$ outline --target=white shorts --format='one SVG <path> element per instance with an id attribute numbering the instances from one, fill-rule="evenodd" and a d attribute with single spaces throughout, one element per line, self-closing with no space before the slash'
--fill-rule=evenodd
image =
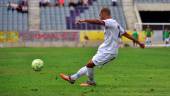
<path id="1" fill-rule="evenodd" d="M 147 37 L 146 40 L 147 41 L 151 41 L 151 37 Z"/>
<path id="2" fill-rule="evenodd" d="M 98 53 L 94 55 L 92 59 L 93 63 L 97 66 L 99 65 L 103 65 L 116 58 L 117 55 L 116 54 L 104 53 L 98 52 Z"/>
<path id="3" fill-rule="evenodd" d="M 165 41 L 165 42 L 169 42 L 170 38 L 166 38 Z"/>

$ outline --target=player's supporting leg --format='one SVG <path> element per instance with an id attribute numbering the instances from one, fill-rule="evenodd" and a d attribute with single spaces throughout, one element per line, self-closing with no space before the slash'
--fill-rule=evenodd
<path id="1" fill-rule="evenodd" d="M 165 41 L 165 46 L 168 47 L 169 45 L 169 38 L 166 38 Z"/>
<path id="2" fill-rule="evenodd" d="M 145 40 L 146 43 L 147 48 L 148 46 L 148 38 L 146 36 L 146 42 Z"/>
<path id="3" fill-rule="evenodd" d="M 87 67 L 87 74 L 89 81 L 95 82 L 94 81 L 94 68 L 95 64 L 91 61 L 86 65 Z"/>
<path id="4" fill-rule="evenodd" d="M 151 37 L 149 37 L 149 44 L 151 47 L 152 44 Z"/>

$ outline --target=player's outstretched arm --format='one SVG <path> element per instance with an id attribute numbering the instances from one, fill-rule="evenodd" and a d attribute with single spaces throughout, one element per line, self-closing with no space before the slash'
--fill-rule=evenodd
<path id="1" fill-rule="evenodd" d="M 105 25 L 105 22 L 101 20 L 95 19 L 87 19 L 83 20 L 79 20 L 75 22 L 78 23 L 88 23 L 92 24 Z"/>
<path id="2" fill-rule="evenodd" d="M 121 35 L 124 36 L 129 39 L 137 43 L 141 48 L 145 48 L 145 45 L 137 40 L 135 39 L 130 35 L 126 32 L 123 34 Z"/>

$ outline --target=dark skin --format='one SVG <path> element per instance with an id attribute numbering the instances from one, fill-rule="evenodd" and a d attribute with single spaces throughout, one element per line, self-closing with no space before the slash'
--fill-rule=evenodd
<path id="1" fill-rule="evenodd" d="M 110 14 L 106 13 L 108 12 L 102 11 L 100 13 L 100 20 L 96 19 L 89 19 L 83 20 L 79 20 L 75 23 L 87 23 L 92 24 L 105 25 L 105 22 L 101 20 L 111 19 L 112 17 L 111 18 Z M 141 48 L 145 48 L 145 45 L 137 40 L 136 40 L 130 35 L 126 32 L 123 34 L 121 35 L 124 36 L 129 39 L 137 43 Z M 89 68 L 93 68 L 95 65 L 91 59 L 86 66 Z"/>

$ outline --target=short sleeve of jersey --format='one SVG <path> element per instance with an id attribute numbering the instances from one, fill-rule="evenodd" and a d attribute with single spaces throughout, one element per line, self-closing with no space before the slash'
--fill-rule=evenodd
<path id="1" fill-rule="evenodd" d="M 113 27 L 114 25 L 114 23 L 112 19 L 106 19 L 108 20 L 103 20 L 105 23 L 105 27 Z"/>
<path id="2" fill-rule="evenodd" d="M 109 27 L 116 28 L 117 27 L 121 36 L 123 33 L 124 35 L 125 31 L 123 27 L 119 25 L 120 24 L 112 19 L 106 19 L 108 20 L 103 20 L 105 23 L 105 27 Z"/>
<path id="3" fill-rule="evenodd" d="M 125 31 L 122 26 L 118 25 L 119 30 L 120 34 L 121 35 L 125 33 Z"/>

